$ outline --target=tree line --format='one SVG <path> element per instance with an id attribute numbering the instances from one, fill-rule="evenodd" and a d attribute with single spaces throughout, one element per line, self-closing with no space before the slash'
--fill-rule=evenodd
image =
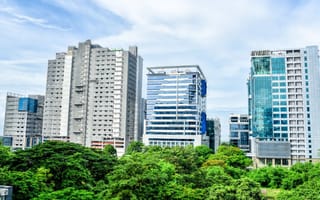
<path id="1" fill-rule="evenodd" d="M 280 190 L 275 199 L 320 199 L 319 189 L 320 185 L 320 164 L 300 163 L 289 168 L 275 167 L 268 167 L 248 170 L 252 162 L 240 149 L 227 145 L 221 145 L 215 154 L 206 146 L 171 147 L 145 146 L 139 142 L 132 142 L 124 156 L 117 158 L 115 149 L 110 145 L 101 150 L 88 148 L 77 144 L 52 141 L 48 141 L 29 149 L 12 152 L 6 147 L 0 145 L 0 185 L 13 185 L 13 199 L 18 200 L 32 199 L 37 200 L 44 200 L 65 199 L 69 200 L 124 199 L 142 200 L 151 199 L 198 199 L 217 200 L 221 199 L 231 200 L 235 199 L 252 200 L 267 199 L 261 191 L 262 188 L 271 188 Z"/>

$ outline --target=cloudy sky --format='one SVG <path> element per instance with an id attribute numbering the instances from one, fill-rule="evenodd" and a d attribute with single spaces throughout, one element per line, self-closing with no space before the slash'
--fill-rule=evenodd
<path id="1" fill-rule="evenodd" d="M 55 53 L 65 51 L 69 45 L 77 45 L 79 41 L 90 39 L 95 43 L 112 48 L 126 48 L 130 45 L 137 45 L 140 53 L 144 60 L 144 67 L 166 65 L 199 64 L 208 79 L 207 109 L 209 117 L 219 117 L 222 124 L 223 141 L 227 139 L 228 129 L 227 121 L 229 113 L 247 113 L 247 98 L 246 81 L 250 66 L 250 51 L 264 49 L 279 49 L 301 47 L 320 44 L 320 1 L 314 0 L 235 0 L 91 0 L 30 0 L 26 1 L 14 0 L 0 0 L 0 131 L 0 135 L 3 130 L 4 113 L 6 92 L 12 92 L 22 94 L 45 94 L 47 60 L 55 58 Z"/>

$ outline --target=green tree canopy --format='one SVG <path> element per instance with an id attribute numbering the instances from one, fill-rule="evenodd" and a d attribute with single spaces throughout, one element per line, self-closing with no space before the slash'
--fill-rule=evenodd
<path id="1" fill-rule="evenodd" d="M 218 148 L 217 152 L 209 157 L 209 160 L 221 160 L 225 162 L 228 166 L 244 169 L 251 165 L 252 164 L 252 160 L 250 158 L 246 157 L 245 153 L 237 147 L 236 147 L 229 145 L 222 145 Z"/>
<path id="2" fill-rule="evenodd" d="M 52 192 L 46 193 L 42 193 L 37 197 L 32 199 L 35 200 L 94 200 L 95 198 L 94 193 L 86 190 L 79 190 L 72 187 L 68 187 L 61 190 L 59 190 Z"/>

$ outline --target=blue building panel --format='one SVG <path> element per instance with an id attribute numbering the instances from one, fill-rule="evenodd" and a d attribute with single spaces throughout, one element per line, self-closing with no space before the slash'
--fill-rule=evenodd
<path id="1" fill-rule="evenodd" d="M 18 111 L 28 111 L 28 102 L 29 98 L 19 98 L 18 109 Z"/>
<path id="2" fill-rule="evenodd" d="M 201 80 L 201 95 L 202 97 L 206 96 L 207 92 L 207 85 L 206 80 Z"/>
<path id="3" fill-rule="evenodd" d="M 18 107 L 18 111 L 25 112 L 29 112 L 36 113 L 37 111 L 38 101 L 35 99 L 23 97 L 21 98 L 19 98 Z"/>
<path id="4" fill-rule="evenodd" d="M 285 58 L 281 57 L 282 58 L 273 58 L 271 59 L 272 67 L 272 74 L 285 74 L 285 68 L 286 70 L 285 62 Z"/>
<path id="5" fill-rule="evenodd" d="M 272 113 L 272 98 L 271 81 L 271 77 L 269 76 L 260 76 L 258 77 L 254 77 L 252 80 L 252 86 L 251 86 L 253 91 L 252 96 L 252 103 L 254 107 L 252 115 L 252 133 L 254 137 L 259 136 L 257 137 L 264 138 L 269 138 L 273 136 L 273 130 L 272 132 L 273 125 L 272 120 L 273 122 Z"/>

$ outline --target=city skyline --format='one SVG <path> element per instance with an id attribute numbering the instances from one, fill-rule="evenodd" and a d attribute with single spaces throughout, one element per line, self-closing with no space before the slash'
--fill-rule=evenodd
<path id="1" fill-rule="evenodd" d="M 294 48 L 311 45 L 319 45 L 320 27 L 320 15 L 317 11 L 320 2 L 314 1 L 261 1 L 257 2 L 243 1 L 225 1 L 221 2 L 213 1 L 204 1 L 200 3 L 195 1 L 157 1 L 153 2 L 145 1 L 81 1 L 76 4 L 68 1 L 10 1 L 0 0 L 0 23 L 3 30 L 0 34 L 2 49 L 0 60 L 0 129 L 2 134 L 3 129 L 6 93 L 11 92 L 23 94 L 45 94 L 47 63 L 57 52 L 64 52 L 67 45 L 75 45 L 79 42 L 89 39 L 104 46 L 124 48 L 130 45 L 137 45 L 144 60 L 143 85 L 143 94 L 145 98 L 146 86 L 146 67 L 164 65 L 198 64 L 208 78 L 207 112 L 209 117 L 220 117 L 222 125 L 222 140 L 225 141 L 228 134 L 228 117 L 230 113 L 247 113 L 247 97 L 246 80 L 250 71 L 250 51 L 258 49 L 279 49 Z"/>

